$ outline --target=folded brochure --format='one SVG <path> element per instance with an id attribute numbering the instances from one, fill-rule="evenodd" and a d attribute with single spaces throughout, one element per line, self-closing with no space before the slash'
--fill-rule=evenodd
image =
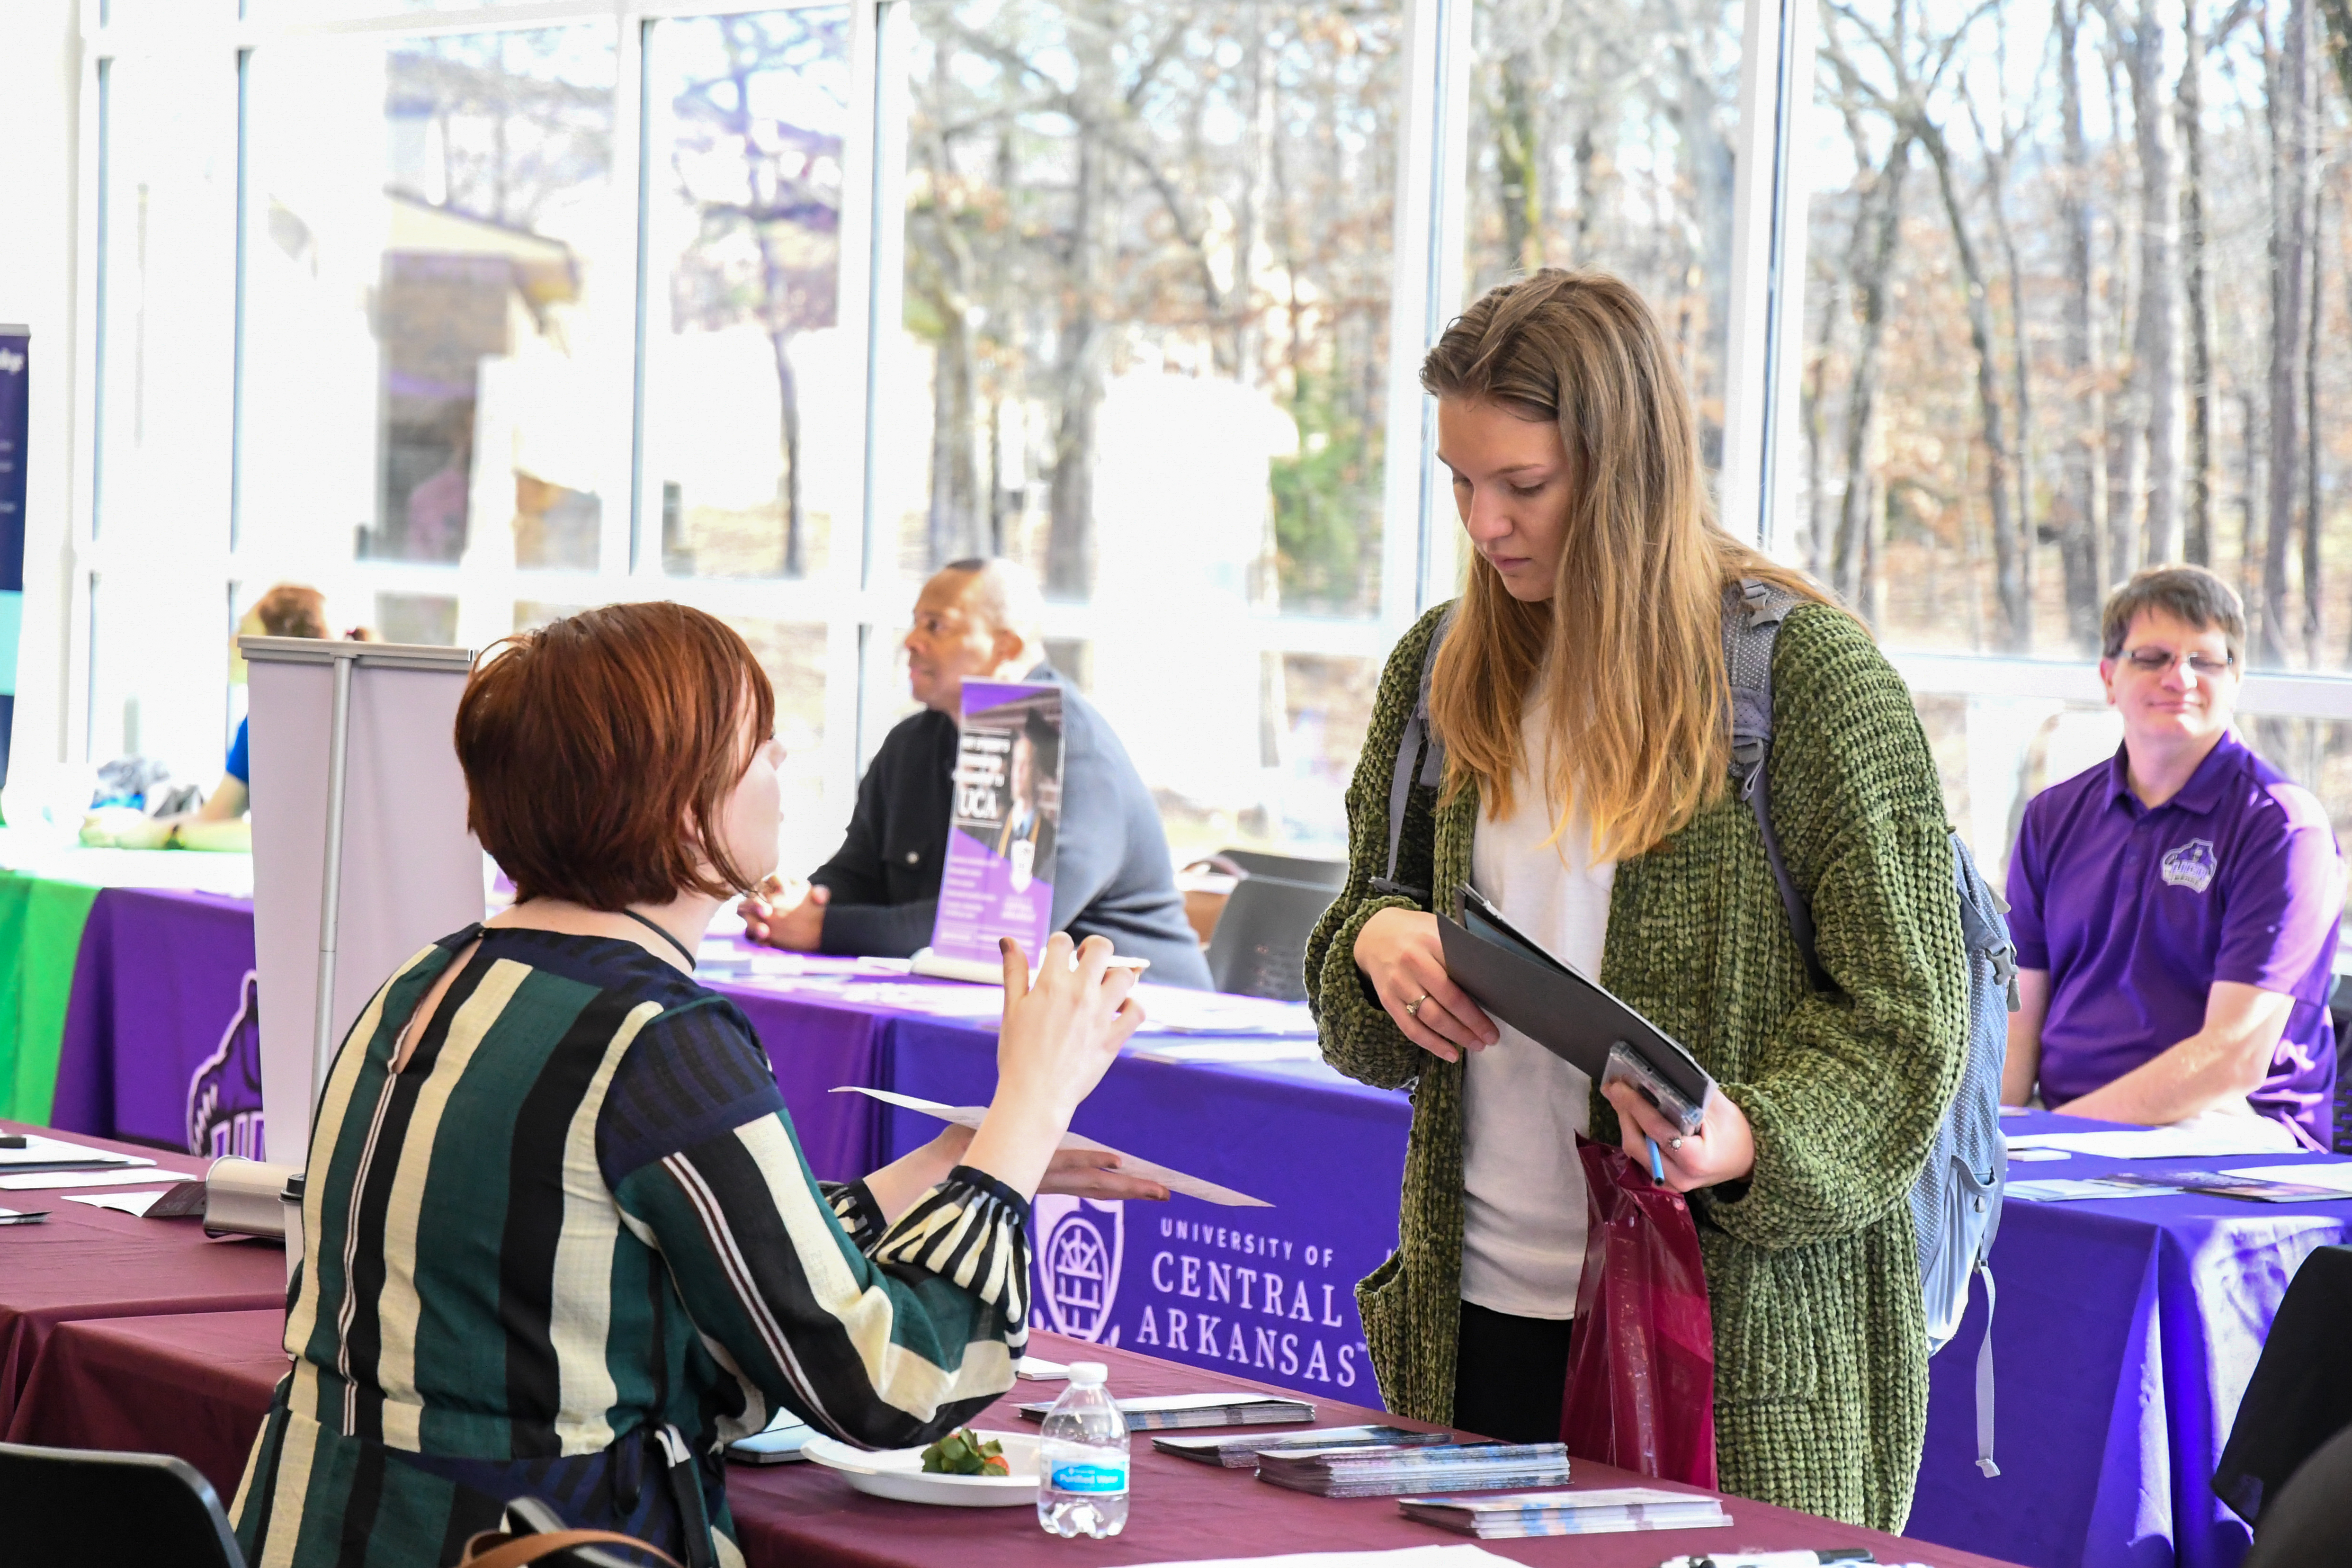
<path id="1" fill-rule="evenodd" d="M 1564 1445 L 1480 1443 L 1417 1447 L 1341 1447 L 1260 1454 L 1256 1479 L 1286 1489 L 1329 1497 L 1360 1497 L 1565 1485 L 1570 1479 L 1570 1461 Z"/>
<path id="2" fill-rule="evenodd" d="M 1179 1457 L 1229 1468 L 1255 1468 L 1262 1453 L 1306 1448 L 1387 1446 L 1391 1447 L 1438 1446 L 1455 1441 L 1447 1432 L 1416 1432 L 1392 1426 L 1355 1426 L 1274 1434 L 1198 1436 L 1156 1436 L 1151 1439 L 1154 1449 Z"/>
<path id="3" fill-rule="evenodd" d="M 1113 1149 L 1075 1132 L 1066 1132 L 1059 1147 L 1114 1153 L 1120 1158 L 1119 1173 L 1158 1182 L 1173 1193 L 1227 1206 L 1273 1206 L 1267 1202 Z M 978 1129 L 986 1113 L 983 1107 L 954 1107 L 887 1090 L 860 1086 L 839 1086 L 831 1092 L 856 1092 L 901 1108 L 971 1129 Z"/>
<path id="4" fill-rule="evenodd" d="M 1139 1431 L 1307 1423 L 1314 1419 L 1315 1406 L 1309 1402 L 1280 1396 L 1252 1394 L 1244 1390 L 1128 1397 L 1115 1401 L 1131 1431 Z M 1015 1409 L 1024 1418 L 1041 1421 L 1053 1405 L 1051 1400 L 1016 1405 Z"/>
<path id="5" fill-rule="evenodd" d="M 1733 1521 L 1715 1497 L 1636 1487 L 1578 1490 L 1552 1490 L 1476 1497 L 1401 1497 L 1399 1510 L 1408 1517 L 1489 1540 L 1729 1526 Z"/>

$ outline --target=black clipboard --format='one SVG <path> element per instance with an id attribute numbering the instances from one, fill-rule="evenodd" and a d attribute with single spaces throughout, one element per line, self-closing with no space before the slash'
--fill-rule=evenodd
<path id="1" fill-rule="evenodd" d="M 1449 976 L 1486 1010 L 1580 1070 L 1597 1084 L 1629 1078 L 1685 1132 L 1696 1131 L 1714 1086 L 1712 1079 L 1681 1045 L 1607 990 L 1559 960 L 1520 933 L 1475 889 L 1465 885 L 1457 897 L 1458 919 L 1439 914 L 1441 942 Z"/>

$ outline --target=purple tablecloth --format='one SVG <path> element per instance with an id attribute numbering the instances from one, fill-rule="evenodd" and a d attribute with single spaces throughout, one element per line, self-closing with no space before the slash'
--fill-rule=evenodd
<path id="1" fill-rule="evenodd" d="M 1265 1200 L 1271 1208 L 1224 1206 L 1177 1195 L 1161 1205 L 1040 1197 L 1035 1204 L 1035 1327 L 1275 1382 L 1296 1389 L 1377 1405 L 1352 1287 L 1394 1248 L 1408 1112 L 1404 1095 L 1356 1085 L 1318 1062 L 1232 1066 L 1181 1065 L 1122 1058 L 1078 1112 L 1074 1129 L 1102 1142 Z M 978 1026 L 902 1017 L 892 1026 L 892 1089 L 957 1106 L 986 1103 L 994 1087 L 994 1035 Z M 916 1112 L 890 1111 L 884 1152 L 892 1158 L 928 1140 L 938 1123 Z"/>
<path id="2" fill-rule="evenodd" d="M 2248 1532 L 2210 1493 L 2210 1476 L 2282 1292 L 2311 1248 L 2352 1237 L 2352 1202 L 2278 1207 L 2176 1195 L 2113 1203 L 2010 1204 L 1996 1247 L 1999 1479 L 1975 1469 L 1972 1371 L 1982 1326 L 1982 1293 L 1958 1339 L 1932 1363 L 1927 1448 L 1909 1534 L 2040 1568 L 2235 1568 Z M 1349 1287 L 1392 1247 L 1408 1107 L 1402 1095 L 1369 1090 L 1312 1064 L 1171 1065 L 1132 1058 L 1119 1062 L 1078 1116 L 1080 1131 L 1267 1200 L 1273 1208 L 1228 1208 L 1180 1198 L 1164 1205 L 1102 1205 L 1048 1198 L 1038 1204 L 1037 1326 L 1369 1405 L 1375 1401 Z M 80 955 L 58 1084 L 58 1125 L 178 1143 L 193 1076 L 222 1046 L 253 959 L 249 916 L 240 903 L 199 896 L 114 890 L 100 896 Z M 927 1119 L 830 1089 L 857 1082 L 957 1104 L 985 1103 L 993 1082 L 993 1036 L 987 1027 L 750 980 L 724 984 L 761 1032 L 813 1166 L 824 1176 L 854 1175 L 931 1135 Z M 2116 1163 L 2083 1157 L 2016 1169 L 2036 1177 L 2092 1173 Z"/>
<path id="3" fill-rule="evenodd" d="M 1983 1480 L 1975 1470 L 1973 1362 L 1983 1334 L 1984 1303 L 1980 1289 L 1957 1340 L 1932 1362 L 1927 1447 L 1908 1533 L 2042 1568 L 2236 1568 L 2249 1543 L 2249 1529 L 2210 1493 L 2210 1479 L 2281 1297 L 2303 1259 L 2315 1247 L 2352 1240 L 2352 1201 L 2275 1205 L 2182 1194 L 2154 1198 L 2048 1204 L 2009 1201 L 1991 1259 L 1999 1297 L 1994 1332 L 1999 1393 L 1995 1435 L 2000 1478 Z M 2313 1155 L 2127 1162 L 2080 1155 L 2064 1161 L 2011 1166 L 2011 1180 L 2308 1163 Z M 2094 1125 L 2038 1114 L 2004 1122 L 2011 1134 Z"/>

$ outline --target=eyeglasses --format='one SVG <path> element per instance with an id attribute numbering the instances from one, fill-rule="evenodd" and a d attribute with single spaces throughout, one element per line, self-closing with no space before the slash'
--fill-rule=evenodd
<path id="1" fill-rule="evenodd" d="M 2191 652 L 2178 655 L 2159 648 L 2145 647 L 2127 651 L 2122 658 L 2133 669 L 2143 674 L 2160 676 L 2185 661 L 2195 677 L 2206 679 L 2217 679 L 2230 670 L 2234 664 L 2234 655 L 2225 655 L 2218 658 L 2202 653 Z"/>

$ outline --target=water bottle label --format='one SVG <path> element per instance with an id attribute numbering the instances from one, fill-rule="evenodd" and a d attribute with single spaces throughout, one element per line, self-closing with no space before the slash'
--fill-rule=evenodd
<path id="1" fill-rule="evenodd" d="M 1051 1485 L 1055 1489 L 1066 1493 L 1118 1493 L 1127 1490 L 1128 1474 L 1124 1467 L 1079 1462 L 1056 1466 L 1052 1469 Z"/>

